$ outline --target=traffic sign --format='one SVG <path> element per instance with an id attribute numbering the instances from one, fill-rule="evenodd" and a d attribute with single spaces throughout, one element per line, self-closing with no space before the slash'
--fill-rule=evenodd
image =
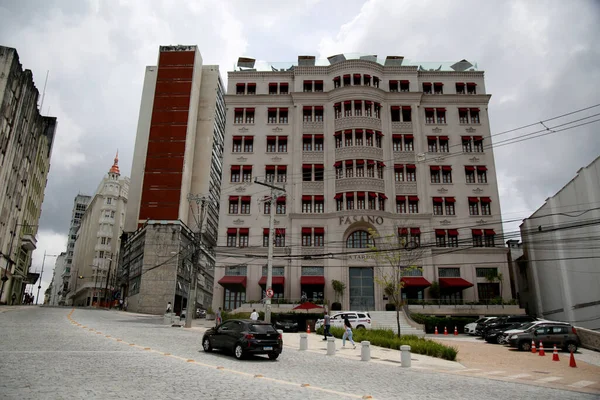
<path id="1" fill-rule="evenodd" d="M 273 289 L 270 288 L 266 290 L 266 296 L 270 298 L 272 298 L 274 294 Z"/>

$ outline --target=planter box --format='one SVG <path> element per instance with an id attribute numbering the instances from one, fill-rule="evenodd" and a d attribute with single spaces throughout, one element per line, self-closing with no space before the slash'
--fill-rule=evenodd
<path id="1" fill-rule="evenodd" d="M 493 315 L 497 316 L 520 315 L 525 315 L 525 310 L 516 305 L 438 305 L 409 305 L 408 308 L 411 313 L 417 313 L 427 315 L 467 316 Z"/>

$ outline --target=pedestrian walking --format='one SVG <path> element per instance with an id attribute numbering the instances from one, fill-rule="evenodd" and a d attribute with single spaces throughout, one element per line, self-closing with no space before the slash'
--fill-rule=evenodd
<path id="1" fill-rule="evenodd" d="M 354 349 L 356 349 L 356 345 L 354 341 L 353 340 L 353 336 L 352 327 L 349 320 L 346 315 L 346 317 L 344 317 L 344 321 L 345 331 L 342 338 L 343 346 L 344 348 L 345 346 L 346 337 L 352 344 Z"/>
<path id="2" fill-rule="evenodd" d="M 219 307 L 216 314 L 216 326 L 220 325 L 222 320 L 221 309 L 221 307 Z"/>
<path id="3" fill-rule="evenodd" d="M 330 332 L 330 317 L 326 311 L 324 314 L 324 336 L 323 341 L 326 341 L 328 336 L 332 336 Z"/>
<path id="4" fill-rule="evenodd" d="M 250 319 L 254 321 L 257 321 L 259 319 L 259 315 L 257 311 L 255 310 L 257 309 L 254 309 L 250 316 Z"/>

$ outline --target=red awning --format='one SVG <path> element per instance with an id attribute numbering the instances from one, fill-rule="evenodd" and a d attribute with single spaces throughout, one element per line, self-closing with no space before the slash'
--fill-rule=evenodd
<path id="1" fill-rule="evenodd" d="M 483 139 L 483 137 L 481 136 L 473 136 L 473 140 L 476 141 L 482 141 Z"/>
<path id="2" fill-rule="evenodd" d="M 436 108 L 436 111 L 439 112 L 444 112 L 447 110 L 444 108 Z"/>
<path id="3" fill-rule="evenodd" d="M 485 229 L 484 232 L 485 235 L 491 236 L 495 235 L 495 231 L 492 229 Z"/>
<path id="4" fill-rule="evenodd" d="M 402 277 L 400 281 L 404 283 L 404 287 L 425 288 L 431 286 L 431 283 L 424 278 L 422 277 Z"/>
<path id="5" fill-rule="evenodd" d="M 443 86 L 443 83 L 441 82 L 435 82 L 434 85 L 437 86 Z"/>
<path id="6" fill-rule="evenodd" d="M 427 140 L 430 141 L 435 141 L 437 140 L 437 136 L 427 136 Z"/>
<path id="7" fill-rule="evenodd" d="M 483 234 L 481 229 L 472 229 L 472 235 L 477 236 L 481 236 Z"/>
<path id="8" fill-rule="evenodd" d="M 388 198 L 387 197 L 385 194 L 381 193 L 379 193 L 379 198 L 384 199 L 384 200 Z"/>
<path id="9" fill-rule="evenodd" d="M 356 160 L 356 164 L 359 165 L 364 165 L 364 160 L 362 159 L 358 159 L 360 160 Z"/>
<path id="10" fill-rule="evenodd" d="M 391 106 L 391 110 L 393 111 L 396 110 L 400 110 L 400 106 Z"/>
<path id="11" fill-rule="evenodd" d="M 393 139 L 401 140 L 402 139 L 402 135 L 400 134 L 393 134 L 392 136 L 392 140 Z"/>
<path id="12" fill-rule="evenodd" d="M 324 286 L 325 284 L 325 280 L 324 276 L 301 276 L 301 282 L 300 280 L 301 285 L 317 285 Z"/>
<path id="13" fill-rule="evenodd" d="M 471 140 L 471 136 L 461 136 L 462 141 L 469 141 Z"/>
<path id="14" fill-rule="evenodd" d="M 312 164 L 303 164 L 302 167 L 302 169 L 309 170 L 313 169 L 312 168 Z"/>
<path id="15" fill-rule="evenodd" d="M 343 197 L 343 193 L 339 193 L 335 195 L 334 198 L 336 200 L 338 200 L 342 198 Z"/>
<path id="16" fill-rule="evenodd" d="M 268 171 L 273 171 L 275 170 L 275 166 L 273 165 L 267 165 L 266 167 L 265 165 L 265 170 Z"/>
<path id="17" fill-rule="evenodd" d="M 236 86 L 239 87 L 244 87 L 245 85 L 245 83 L 237 83 Z"/>
<path id="18" fill-rule="evenodd" d="M 242 202 L 251 202 L 251 196 L 242 196 L 241 199 Z"/>
<path id="19" fill-rule="evenodd" d="M 315 106 L 314 109 L 317 110 L 324 110 L 324 106 Z"/>
<path id="20" fill-rule="evenodd" d="M 241 136 L 233 136 L 233 140 L 241 140 L 244 138 Z"/>
<path id="21" fill-rule="evenodd" d="M 325 228 L 323 227 L 315 227 L 314 230 L 314 234 L 317 235 L 317 234 L 321 235 L 325 233 Z"/>
<path id="22" fill-rule="evenodd" d="M 269 83 L 269 85 L 268 83 L 269 87 L 276 87 L 279 85 L 276 83 Z"/>
<path id="23" fill-rule="evenodd" d="M 445 288 L 466 289 L 474 286 L 473 284 L 461 278 L 439 278 L 439 280 L 440 288 L 444 289 Z"/>
<path id="24" fill-rule="evenodd" d="M 409 196 L 408 199 L 409 202 L 417 202 L 419 201 L 419 197 L 417 196 Z"/>
<path id="25" fill-rule="evenodd" d="M 437 166 L 431 165 L 430 168 L 431 171 L 438 171 L 440 170 L 440 166 Z"/>
<path id="26" fill-rule="evenodd" d="M 420 232 L 420 228 L 410 228 L 411 234 L 412 235 L 420 235 L 421 231 Z"/>
<path id="27" fill-rule="evenodd" d="M 412 134 L 405 134 L 404 136 L 405 140 L 408 139 L 413 139 L 414 137 L 414 135 Z"/>
<path id="28" fill-rule="evenodd" d="M 477 170 L 480 171 L 487 171 L 487 167 L 485 166 L 477 166 Z"/>
<path id="29" fill-rule="evenodd" d="M 248 87 L 255 87 L 256 85 L 256 83 L 248 83 Z"/>
<path id="30" fill-rule="evenodd" d="M 402 164 L 395 164 L 394 167 L 395 170 L 402 170 L 404 169 L 404 165 Z"/>
<path id="31" fill-rule="evenodd" d="M 478 203 L 479 201 L 480 200 L 476 197 L 468 197 L 469 204 L 470 203 Z"/>
<path id="32" fill-rule="evenodd" d="M 456 85 L 456 86 L 460 87 L 465 86 L 465 84 L 461 82 L 457 82 Z"/>
<path id="33" fill-rule="evenodd" d="M 369 192 L 369 197 L 371 198 L 375 198 L 377 197 L 377 193 L 371 192 Z"/>
<path id="34" fill-rule="evenodd" d="M 357 192 L 357 198 L 365 198 L 365 192 Z"/>
<path id="35" fill-rule="evenodd" d="M 243 171 L 252 171 L 252 166 L 250 165 L 245 165 L 242 167 Z"/>
<path id="36" fill-rule="evenodd" d="M 433 85 L 429 82 L 425 82 L 424 81 L 423 86 L 430 86 Z"/>
<path id="37" fill-rule="evenodd" d="M 409 82 L 409 80 L 400 80 L 400 83 L 403 84 L 408 84 Z"/>
<path id="38" fill-rule="evenodd" d="M 238 196 L 229 196 L 229 201 L 232 202 L 230 201 L 236 202 L 240 199 L 239 198 Z"/>
<path id="39" fill-rule="evenodd" d="M 397 195 L 396 198 L 396 200 L 401 202 L 405 202 L 406 198 L 406 196 L 402 195 Z"/>
<path id="40" fill-rule="evenodd" d="M 227 234 L 237 234 L 237 228 L 228 228 L 227 230 Z"/>
<path id="41" fill-rule="evenodd" d="M 416 168 L 417 167 L 413 164 L 407 164 L 406 167 L 407 170 L 415 170 Z"/>
<path id="42" fill-rule="evenodd" d="M 436 203 L 443 203 L 443 198 L 441 197 L 433 197 L 433 202 Z"/>
<path id="43" fill-rule="evenodd" d="M 475 169 L 475 167 L 473 166 L 465 166 L 465 170 L 468 171 L 474 171 Z"/>
<path id="44" fill-rule="evenodd" d="M 445 171 L 452 171 L 452 167 L 450 166 L 442 166 L 442 170 Z"/>
<path id="45" fill-rule="evenodd" d="M 239 171 L 241 168 L 241 166 L 237 165 L 232 165 L 231 167 L 231 171 Z"/>
<path id="46" fill-rule="evenodd" d="M 225 287 L 230 286 L 239 286 L 246 287 L 247 280 L 247 276 L 230 276 L 226 275 L 218 281 L 219 284 Z"/>
<path id="47" fill-rule="evenodd" d="M 280 165 L 276 167 L 279 172 L 286 172 L 287 170 L 287 166 L 285 165 Z"/>
<path id="48" fill-rule="evenodd" d="M 353 164 L 353 160 L 346 160 L 345 163 L 346 166 L 352 166 Z"/>
<path id="49" fill-rule="evenodd" d="M 245 234 L 249 234 L 249 228 L 240 228 L 239 231 L 240 235 Z"/>
<path id="50" fill-rule="evenodd" d="M 408 228 L 398 228 L 398 234 L 401 235 L 408 235 Z"/>
<path id="51" fill-rule="evenodd" d="M 453 197 L 446 197 L 445 199 L 446 203 L 455 203 L 455 198 Z"/>
<path id="52" fill-rule="evenodd" d="M 246 109 L 246 113 L 250 112 L 254 112 L 255 110 L 255 108 L 246 108 L 245 111 Z"/>
<path id="53" fill-rule="evenodd" d="M 470 108 L 470 111 L 473 112 L 478 112 L 481 110 L 478 108 Z"/>
<path id="54" fill-rule="evenodd" d="M 435 229 L 435 235 L 438 236 L 445 236 L 446 232 L 444 229 Z"/>
<path id="55" fill-rule="evenodd" d="M 480 199 L 481 203 L 491 203 L 491 198 L 489 197 L 481 197 Z"/>
<path id="56" fill-rule="evenodd" d="M 268 112 L 276 112 L 277 110 L 277 108 L 268 108 Z"/>
<path id="57" fill-rule="evenodd" d="M 310 106 L 303 106 L 303 110 L 308 110 L 312 111 L 312 108 L 314 107 Z"/>
<path id="58" fill-rule="evenodd" d="M 324 139 L 324 135 L 322 134 L 315 134 L 314 137 L 316 139 Z"/>
<path id="59" fill-rule="evenodd" d="M 477 86 L 477 84 L 473 82 L 467 82 L 467 86 Z"/>
<path id="60" fill-rule="evenodd" d="M 346 192 L 346 198 L 354 198 L 354 192 Z"/>
<path id="61" fill-rule="evenodd" d="M 458 236 L 458 230 L 454 229 L 449 229 L 448 232 L 448 236 Z"/>
<path id="62" fill-rule="evenodd" d="M 434 110 L 434 108 L 425 108 L 425 111 L 428 112 L 433 112 Z"/>
<path id="63" fill-rule="evenodd" d="M 302 195 L 302 201 L 310 201 L 312 200 L 312 196 L 310 195 Z"/>
<path id="64" fill-rule="evenodd" d="M 272 286 L 284 286 L 285 280 L 286 279 L 282 276 L 272 276 Z M 259 281 L 258 284 L 261 286 L 266 286 L 267 278 L 266 276 L 262 276 Z"/>
<path id="65" fill-rule="evenodd" d="M 267 141 L 272 141 L 276 140 L 277 137 L 275 136 L 268 136 L 266 137 Z"/>
<path id="66" fill-rule="evenodd" d="M 448 141 L 449 139 L 449 137 L 447 136 L 439 136 L 439 140 L 444 141 Z"/>
<path id="67" fill-rule="evenodd" d="M 460 112 L 464 112 L 468 111 L 468 108 L 458 108 L 459 113 Z"/>
<path id="68" fill-rule="evenodd" d="M 315 195 L 314 197 L 314 201 L 324 201 L 324 196 L 322 195 Z"/>
<path id="69" fill-rule="evenodd" d="M 341 161 L 336 161 L 338 162 L 335 162 L 333 166 L 335 167 L 333 168 L 341 167 L 342 163 Z"/>
<path id="70" fill-rule="evenodd" d="M 312 228 L 308 227 L 303 227 L 301 230 L 302 234 L 312 234 Z"/>

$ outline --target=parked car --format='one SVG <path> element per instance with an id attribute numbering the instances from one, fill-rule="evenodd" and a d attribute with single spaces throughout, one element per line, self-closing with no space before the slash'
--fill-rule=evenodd
<path id="1" fill-rule="evenodd" d="M 368 312 L 360 312 L 349 311 L 347 312 L 341 312 L 333 314 L 330 319 L 331 327 L 335 327 L 344 328 L 344 318 L 346 315 L 353 329 L 371 329 L 371 318 Z M 323 319 L 318 319 L 315 324 L 315 329 L 320 329 L 323 325 Z"/>
<path id="2" fill-rule="evenodd" d="M 539 324 L 530 328 L 524 332 L 511 335 L 508 342 L 511 347 L 515 347 L 523 351 L 530 351 L 532 341 L 535 341 L 536 343 L 543 342 L 545 347 L 550 348 L 555 345 L 564 350 L 570 352 L 576 352 L 580 344 L 580 340 L 575 329 L 572 325 L 563 323 L 553 323 L 547 323 Z"/>
<path id="3" fill-rule="evenodd" d="M 492 319 L 497 318 L 495 317 L 483 317 L 471 323 L 465 325 L 464 330 L 464 334 L 474 335 L 476 334 L 476 330 L 477 326 L 479 323 L 483 323 Z"/>
<path id="4" fill-rule="evenodd" d="M 206 310 L 202 309 L 196 309 L 196 318 L 206 318 Z"/>
<path id="5" fill-rule="evenodd" d="M 496 326 L 495 328 L 488 331 L 487 332 L 484 338 L 488 343 L 500 344 L 502 343 L 503 333 L 504 331 L 514 329 L 518 329 L 526 323 L 505 323 Z"/>
<path id="6" fill-rule="evenodd" d="M 280 321 L 277 321 L 275 324 L 276 329 L 280 329 L 284 331 L 285 332 L 298 332 L 299 328 L 299 326 L 297 322 L 290 320 L 284 320 Z"/>
<path id="7" fill-rule="evenodd" d="M 513 316 L 501 317 L 496 319 L 489 323 L 485 324 L 481 331 L 481 336 L 485 338 L 488 331 L 495 329 L 502 324 L 513 323 L 525 323 L 534 321 L 538 318 L 526 315 L 519 315 L 517 316 Z"/>
<path id="8" fill-rule="evenodd" d="M 262 321 L 232 319 L 228 320 L 216 327 L 206 331 L 202 340 L 202 344 L 204 352 L 210 352 L 215 349 L 231 351 L 237 359 L 241 359 L 250 354 L 266 354 L 272 360 L 276 360 L 282 352 L 283 346 L 283 339 L 281 334 L 269 323 Z"/>
<path id="9" fill-rule="evenodd" d="M 514 329 L 507 330 L 502 333 L 501 343 L 506 344 L 510 336 L 517 333 L 522 333 L 535 326 L 546 323 L 552 323 L 553 321 L 542 319 L 527 323 L 518 328 Z M 568 323 L 558 322 L 553 322 L 559 324 L 564 324 L 568 325 Z"/>
<path id="10" fill-rule="evenodd" d="M 476 335 L 481 336 L 482 329 L 488 324 L 492 322 L 493 321 L 497 320 L 498 317 L 489 317 L 489 319 L 485 319 L 482 321 L 477 323 L 476 327 L 475 332 Z"/>

